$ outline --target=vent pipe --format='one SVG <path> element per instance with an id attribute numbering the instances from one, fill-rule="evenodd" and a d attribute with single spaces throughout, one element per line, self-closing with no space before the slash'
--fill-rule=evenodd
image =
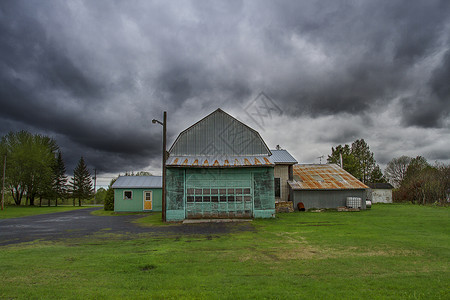
<path id="1" fill-rule="evenodd" d="M 342 169 L 343 167 L 343 162 L 342 153 L 340 153 L 340 165 Z"/>

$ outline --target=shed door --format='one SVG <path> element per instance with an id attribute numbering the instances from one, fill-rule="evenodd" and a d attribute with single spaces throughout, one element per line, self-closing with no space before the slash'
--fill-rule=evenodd
<path id="1" fill-rule="evenodd" d="M 152 210 L 152 191 L 144 191 L 143 196 L 144 210 Z"/>
<path id="2" fill-rule="evenodd" d="M 251 218 L 253 215 L 253 196 L 251 184 L 251 174 L 240 175 L 234 175 L 226 173 L 225 174 L 218 172 L 210 176 L 203 176 L 200 178 L 199 174 L 190 174 L 193 176 L 187 176 L 186 183 L 186 218 Z"/>

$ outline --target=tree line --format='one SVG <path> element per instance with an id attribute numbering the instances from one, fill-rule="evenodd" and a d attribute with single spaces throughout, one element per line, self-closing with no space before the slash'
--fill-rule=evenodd
<path id="1" fill-rule="evenodd" d="M 39 199 L 39 205 L 42 205 L 42 198 L 48 200 L 48 206 L 52 200 L 57 207 L 59 199 L 73 198 L 73 206 L 78 198 L 78 206 L 82 206 L 82 200 L 91 198 L 94 192 L 91 175 L 86 165 L 83 157 L 81 157 L 74 171 L 73 176 L 69 179 L 66 174 L 66 170 L 60 149 L 56 142 L 53 138 L 39 134 L 32 134 L 26 131 L 19 131 L 17 132 L 11 132 L 1 138 L 0 147 L 0 155 L 2 158 L 6 157 L 5 183 L 5 189 L 9 191 L 16 205 L 21 205 L 25 198 L 26 204 L 35 205 L 36 199 Z M 2 180 L 3 172 L 0 175 Z M 2 162 L 2 171 L 4 166 Z"/>
<path id="2" fill-rule="evenodd" d="M 334 163 L 340 165 L 342 156 L 343 168 L 365 184 L 370 183 L 381 183 L 390 182 L 395 188 L 393 195 L 394 201 L 401 202 L 407 201 L 418 204 L 425 204 L 436 203 L 443 205 L 449 201 L 450 189 L 450 165 L 436 163 L 432 166 L 423 156 L 418 156 L 414 158 L 406 156 L 402 156 L 391 160 L 386 167 L 384 174 L 374 158 L 374 154 L 370 150 L 369 145 L 362 139 L 354 141 L 351 145 L 339 145 L 332 148 L 331 154 L 327 159 L 327 163 Z"/>
<path id="3" fill-rule="evenodd" d="M 450 191 L 450 165 L 441 164 L 436 162 L 434 165 L 429 164 L 424 157 L 418 156 L 414 158 L 406 156 L 403 156 L 393 159 L 389 162 L 385 170 L 385 175 L 396 189 L 393 194 L 394 200 L 399 202 L 404 201 L 409 201 L 418 204 L 438 204 L 443 205 L 449 201 Z"/>

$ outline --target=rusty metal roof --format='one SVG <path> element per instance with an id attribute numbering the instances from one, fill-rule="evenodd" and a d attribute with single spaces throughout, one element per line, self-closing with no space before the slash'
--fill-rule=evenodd
<path id="1" fill-rule="evenodd" d="M 170 167 L 246 167 L 250 166 L 255 167 L 267 167 L 274 166 L 274 163 L 270 156 L 170 156 L 165 164 Z"/>
<path id="2" fill-rule="evenodd" d="M 328 190 L 351 189 L 368 189 L 368 187 L 342 168 L 335 164 L 299 164 L 293 166 L 293 181 L 288 182 L 293 190 Z"/>

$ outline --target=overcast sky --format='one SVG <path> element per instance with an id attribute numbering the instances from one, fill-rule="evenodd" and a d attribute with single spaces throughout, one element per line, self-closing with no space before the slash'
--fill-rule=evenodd
<path id="1" fill-rule="evenodd" d="M 161 119 L 164 109 L 168 112 L 168 147 L 172 144 L 178 133 L 219 107 L 258 131 L 271 149 L 279 144 L 292 153 L 300 163 L 319 163 L 319 156 L 331 154 L 331 147 L 365 138 L 382 168 L 393 157 L 422 155 L 430 161 L 450 162 L 450 1 L 373 1 L 142 1 L 32 1 L 2 0 L 0 4 L 0 135 L 23 129 L 53 136 L 61 147 L 69 175 L 80 157 L 84 156 L 90 168 L 97 168 L 105 183 L 115 174 L 131 171 L 147 170 L 157 174 L 161 167 L 161 126 L 150 123 L 153 118 Z"/>

